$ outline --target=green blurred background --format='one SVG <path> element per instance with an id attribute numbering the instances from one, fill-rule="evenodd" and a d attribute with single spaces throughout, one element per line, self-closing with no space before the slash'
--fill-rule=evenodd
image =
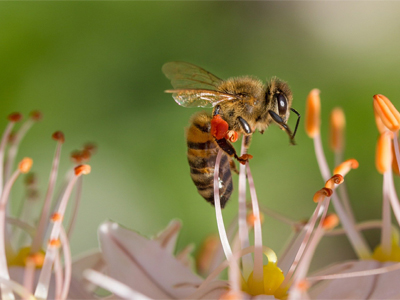
<path id="1" fill-rule="evenodd" d="M 104 220 L 111 219 L 147 235 L 153 235 L 175 217 L 184 221 L 178 246 L 179 250 L 189 242 L 199 246 L 205 235 L 217 231 L 213 208 L 198 195 L 190 177 L 186 157 L 184 129 L 195 110 L 179 107 L 164 90 L 172 87 L 160 70 L 165 62 L 179 60 L 194 63 L 222 78 L 244 75 L 254 75 L 264 80 L 275 75 L 289 82 L 294 94 L 293 106 L 304 116 L 306 95 L 313 88 L 321 89 L 323 141 L 330 163 L 334 158 L 328 150 L 328 118 L 332 107 L 341 106 L 346 111 L 347 124 L 345 157 L 359 159 L 360 167 L 346 178 L 357 220 L 380 218 L 382 176 L 375 171 L 374 156 L 377 133 L 373 119 L 372 96 L 377 93 L 386 94 L 399 108 L 400 104 L 399 75 L 400 20 L 398 14 L 400 3 L 364 2 L 70 2 L 0 2 L 0 107 L 2 112 L 0 125 L 4 128 L 7 114 L 17 110 L 27 115 L 33 108 L 43 111 L 44 119 L 33 128 L 22 144 L 18 157 L 29 156 L 34 159 L 34 171 L 39 174 L 42 196 L 45 192 L 55 144 L 49 137 L 55 130 L 62 130 L 66 136 L 60 179 L 69 166 L 69 153 L 88 141 L 97 142 L 98 152 L 91 162 L 93 172 L 84 179 L 84 193 L 75 233 L 71 241 L 73 255 L 97 247 L 97 227 Z M 297 220 L 309 217 L 314 207 L 312 196 L 323 184 L 315 159 L 312 141 L 305 135 L 303 118 L 295 147 L 291 147 L 285 133 L 272 125 L 264 135 L 255 134 L 250 151 L 254 156 L 251 165 L 259 199 L 262 204 Z M 326 238 L 316 262 L 352 256 L 352 252 L 345 238 Z M 290 232 L 289 227 L 267 218 L 264 227 L 264 243 L 279 251 Z M 237 212 L 236 191 L 224 212 L 227 223 Z M 379 234 L 373 232 L 367 236 L 372 246 L 377 243 Z M 14 211 L 18 206 L 18 191 L 14 191 Z M 293 127 L 296 121 L 293 116 L 289 123 Z"/>

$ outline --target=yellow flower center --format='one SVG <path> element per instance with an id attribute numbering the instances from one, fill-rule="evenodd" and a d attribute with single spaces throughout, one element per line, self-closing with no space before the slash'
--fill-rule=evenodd
<path id="1" fill-rule="evenodd" d="M 22 266 L 22 267 L 26 266 L 27 262 L 29 261 L 37 266 L 35 267 L 37 268 L 41 268 L 43 264 L 45 255 L 45 253 L 42 249 L 38 253 L 30 254 L 31 248 L 29 247 L 25 247 L 20 249 L 18 253 L 13 258 L 9 259 L 8 263 L 9 267 L 14 266 Z"/>
<path id="2" fill-rule="evenodd" d="M 282 288 L 280 287 L 284 279 L 283 271 L 277 267 L 276 263 L 270 262 L 268 264 L 263 266 L 263 281 L 255 281 L 253 277 L 253 271 L 250 275 L 246 283 L 244 280 L 243 283 L 242 290 L 253 296 L 264 294 L 268 295 L 272 295 L 278 299 L 283 299 L 286 295 L 288 288 Z"/>

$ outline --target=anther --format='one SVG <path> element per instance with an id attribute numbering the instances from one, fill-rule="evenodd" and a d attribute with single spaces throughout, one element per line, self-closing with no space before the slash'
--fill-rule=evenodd
<path id="1" fill-rule="evenodd" d="M 298 289 L 303 292 L 306 292 L 309 288 L 310 287 L 309 282 L 305 279 L 298 281 L 296 288 L 297 286 L 297 290 Z"/>
<path id="2" fill-rule="evenodd" d="M 32 111 L 29 115 L 31 119 L 35 121 L 39 121 L 41 120 L 43 116 L 41 112 L 36 110 L 34 111 Z"/>
<path id="3" fill-rule="evenodd" d="M 53 133 L 52 138 L 57 141 L 63 143 L 65 142 L 65 138 L 64 134 L 60 131 L 57 131 Z"/>
<path id="4" fill-rule="evenodd" d="M 374 116 L 377 127 L 380 134 L 385 133 L 383 132 L 390 130 L 383 124 L 382 120 L 374 108 Z"/>
<path id="5" fill-rule="evenodd" d="M 257 216 L 253 213 L 249 213 L 247 216 L 247 223 L 250 227 L 254 227 L 254 225 L 257 220 Z M 264 221 L 264 216 L 260 211 L 260 219 L 261 225 Z"/>
<path id="6" fill-rule="evenodd" d="M 388 132 L 382 133 L 378 139 L 378 141 L 376 151 L 376 167 L 379 173 L 383 174 L 384 173 L 389 170 L 390 166 L 391 168 L 393 158 L 392 153 L 391 147 L 392 141 L 391 142 L 392 134 L 393 133 L 386 131 Z"/>
<path id="7" fill-rule="evenodd" d="M 63 215 L 59 213 L 54 213 L 51 217 L 51 221 L 53 222 L 62 221 L 63 217 Z"/>
<path id="8" fill-rule="evenodd" d="M 343 150 L 344 144 L 344 136 L 345 120 L 345 116 L 343 110 L 340 108 L 336 108 L 332 110 L 330 118 L 330 143 L 331 147 L 334 152 L 339 152 Z"/>
<path id="9" fill-rule="evenodd" d="M 73 161 L 73 162 L 78 164 L 82 162 L 82 158 L 81 151 L 77 150 L 76 150 L 72 152 L 70 156 L 72 161 Z"/>
<path id="10" fill-rule="evenodd" d="M 10 132 L 9 136 L 8 137 L 8 143 L 13 144 L 16 140 L 16 133 L 14 132 Z"/>
<path id="11" fill-rule="evenodd" d="M 25 178 L 24 182 L 26 186 L 31 186 L 36 184 L 37 183 L 37 179 L 35 174 L 34 173 L 30 173 L 26 175 Z"/>
<path id="12" fill-rule="evenodd" d="M 335 174 L 339 174 L 343 176 L 347 175 L 348 172 L 352 169 L 357 169 L 359 166 L 359 164 L 357 160 L 355 159 L 348 159 L 339 165 L 335 168 L 333 173 Z"/>
<path id="13" fill-rule="evenodd" d="M 313 138 L 320 133 L 320 96 L 319 98 L 320 91 L 317 89 L 313 89 L 309 94 L 307 98 L 306 113 L 306 118 L 305 116 L 306 121 L 305 123 L 306 129 L 306 133 L 307 133 L 309 137 Z"/>
<path id="14" fill-rule="evenodd" d="M 381 119 L 383 123 L 388 129 L 392 131 L 396 131 L 400 129 L 400 114 L 388 98 L 383 95 L 378 94 L 373 96 L 374 101 L 373 103 L 375 112 Z"/>
<path id="15" fill-rule="evenodd" d="M 24 174 L 28 173 L 32 166 L 33 162 L 34 161 L 30 158 L 23 158 L 19 164 L 18 168 L 20 172 Z"/>
<path id="16" fill-rule="evenodd" d="M 323 200 L 327 197 L 329 197 L 333 194 L 333 190 L 329 188 L 325 187 L 315 193 L 313 197 L 313 201 L 316 203 L 317 203 Z"/>
<path id="17" fill-rule="evenodd" d="M 49 240 L 49 243 L 48 243 L 50 247 L 58 247 L 62 244 L 61 243 L 59 239 L 53 239 Z"/>
<path id="18" fill-rule="evenodd" d="M 337 215 L 333 213 L 332 214 L 328 214 L 322 222 L 322 226 L 324 229 L 325 230 L 330 230 L 336 227 L 339 223 L 339 219 Z"/>
<path id="19" fill-rule="evenodd" d="M 242 294 L 239 292 L 237 292 L 230 290 L 222 294 L 218 300 L 242 300 L 243 298 Z"/>
<path id="20" fill-rule="evenodd" d="M 236 142 L 238 138 L 238 133 L 235 131 L 231 130 L 227 132 L 225 138 L 227 139 L 231 142 Z"/>
<path id="21" fill-rule="evenodd" d="M 37 267 L 37 268 L 41 268 L 42 267 L 44 262 L 45 254 L 41 252 L 37 252 L 37 253 L 30 254 L 26 259 L 26 263 L 31 263 Z"/>
<path id="22" fill-rule="evenodd" d="M 327 182 L 326 180 L 325 187 L 331 189 L 332 189 L 337 185 L 341 184 L 344 180 L 344 178 L 343 176 L 339 174 L 334 174 Z"/>
<path id="23" fill-rule="evenodd" d="M 19 122 L 22 118 L 22 114 L 18 113 L 13 113 L 8 116 L 8 120 L 11 122 Z"/>
<path id="24" fill-rule="evenodd" d="M 90 173 L 91 169 L 90 165 L 80 165 L 74 168 L 76 177 L 77 176 L 82 175 L 86 175 Z"/>
<path id="25" fill-rule="evenodd" d="M 96 150 L 97 152 L 97 145 L 93 143 L 89 143 L 91 142 L 87 143 L 84 146 L 84 150 L 89 151 L 92 155 L 95 154 Z"/>

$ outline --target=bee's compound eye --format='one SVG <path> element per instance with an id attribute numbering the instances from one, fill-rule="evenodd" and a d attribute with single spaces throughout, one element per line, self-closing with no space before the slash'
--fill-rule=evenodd
<path id="1" fill-rule="evenodd" d="M 278 94 L 277 97 L 278 105 L 279 115 L 285 115 L 287 111 L 287 102 L 286 97 L 282 94 Z"/>

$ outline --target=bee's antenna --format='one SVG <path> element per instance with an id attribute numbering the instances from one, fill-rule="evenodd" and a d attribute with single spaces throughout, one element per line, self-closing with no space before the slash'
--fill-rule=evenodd
<path id="1" fill-rule="evenodd" d="M 294 108 L 290 108 L 290 110 L 294 112 L 298 117 L 295 128 L 294 132 L 291 138 L 294 139 L 295 136 L 298 128 L 299 123 L 301 116 Z"/>

